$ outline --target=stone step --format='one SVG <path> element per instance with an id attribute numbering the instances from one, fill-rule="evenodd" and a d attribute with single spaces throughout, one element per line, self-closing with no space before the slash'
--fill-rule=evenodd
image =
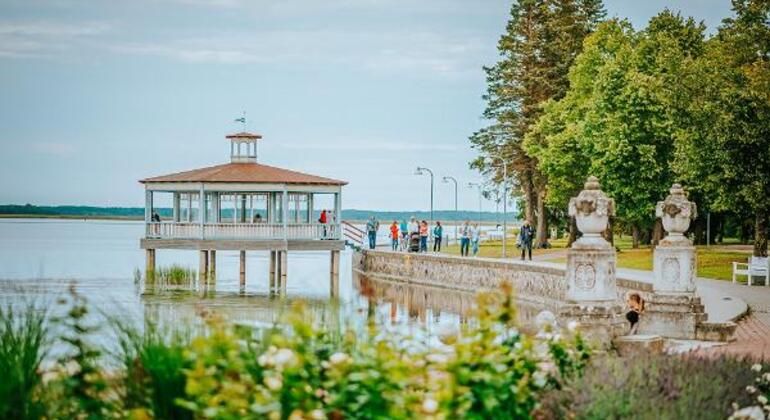
<path id="1" fill-rule="evenodd" d="M 616 337 L 612 342 L 613 346 L 621 357 L 629 357 L 637 355 L 650 354 L 662 354 L 664 350 L 664 339 L 658 335 L 629 335 Z"/>
<path id="2" fill-rule="evenodd" d="M 724 322 L 700 322 L 696 327 L 696 339 L 704 341 L 730 342 L 735 340 L 734 335 L 737 328 L 737 324 L 730 321 Z"/>

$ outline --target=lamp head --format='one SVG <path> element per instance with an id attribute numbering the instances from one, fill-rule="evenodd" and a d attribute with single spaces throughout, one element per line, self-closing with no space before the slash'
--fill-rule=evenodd
<path id="1" fill-rule="evenodd" d="M 419 167 L 417 167 L 414 173 L 416 175 L 423 175 L 423 168 Z"/>

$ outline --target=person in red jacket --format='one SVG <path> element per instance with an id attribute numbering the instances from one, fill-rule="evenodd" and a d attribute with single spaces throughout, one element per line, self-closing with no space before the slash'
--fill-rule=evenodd
<path id="1" fill-rule="evenodd" d="M 326 238 L 327 234 L 327 226 L 326 228 L 327 220 L 327 213 L 325 209 L 321 212 L 318 222 L 323 225 L 323 238 Z"/>
<path id="2" fill-rule="evenodd" d="M 400 231 L 398 223 L 395 219 L 390 227 L 391 247 L 393 252 L 394 251 L 398 251 L 399 247 L 399 238 L 400 234 L 399 233 Z"/>

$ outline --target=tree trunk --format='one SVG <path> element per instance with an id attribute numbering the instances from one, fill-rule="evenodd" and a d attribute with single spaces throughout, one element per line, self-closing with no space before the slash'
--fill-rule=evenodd
<path id="1" fill-rule="evenodd" d="M 661 218 L 656 218 L 653 227 L 651 238 L 651 244 L 654 249 L 664 237 L 664 231 Z"/>
<path id="2" fill-rule="evenodd" d="M 698 217 L 693 221 L 691 229 L 693 233 L 693 243 L 696 245 L 705 245 L 705 221 L 703 217 Z"/>
<path id="3" fill-rule="evenodd" d="M 575 217 L 569 217 L 568 236 L 568 240 L 567 245 L 568 249 L 577 239 L 578 230 L 577 229 L 576 221 Z"/>
<path id="4" fill-rule="evenodd" d="M 637 224 L 633 224 L 632 227 L 632 248 L 636 249 L 639 248 L 640 242 L 640 230 Z"/>
<path id="5" fill-rule="evenodd" d="M 524 201 L 525 205 L 524 210 L 524 219 L 532 224 L 533 224 L 534 220 L 534 207 L 536 203 L 537 195 L 533 184 L 530 175 L 526 175 L 522 177 L 521 184 L 522 190 L 524 197 Z"/>
<path id="6" fill-rule="evenodd" d="M 546 199 L 546 194 L 545 189 L 540 189 L 537 194 L 537 210 L 536 214 L 537 218 L 535 245 L 536 248 L 545 248 L 548 241 L 548 222 L 547 211 L 545 203 Z"/>
<path id="7" fill-rule="evenodd" d="M 768 256 L 768 212 L 762 211 L 758 211 L 755 216 L 754 241 L 754 245 L 753 256 L 761 256 L 765 257 Z"/>

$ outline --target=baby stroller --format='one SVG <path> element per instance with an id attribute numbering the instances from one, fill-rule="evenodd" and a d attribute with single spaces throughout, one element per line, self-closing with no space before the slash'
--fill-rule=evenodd
<path id="1" fill-rule="evenodd" d="M 417 232 L 412 232 L 409 237 L 409 244 L 408 251 L 411 252 L 419 252 L 420 244 L 420 234 Z"/>

